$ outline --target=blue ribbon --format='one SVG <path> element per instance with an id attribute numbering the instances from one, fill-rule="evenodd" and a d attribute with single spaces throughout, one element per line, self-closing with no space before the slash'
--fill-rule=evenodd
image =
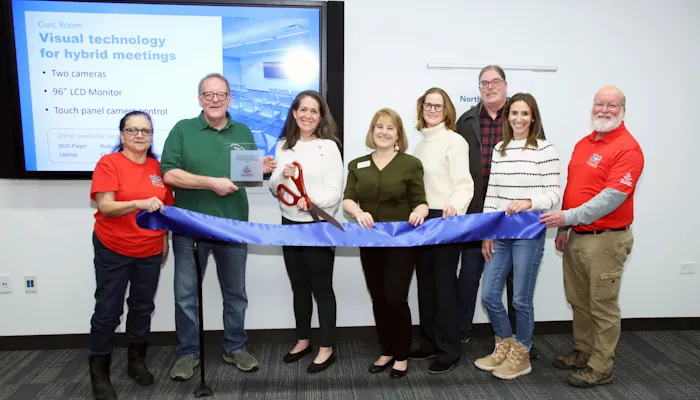
<path id="1" fill-rule="evenodd" d="M 539 220 L 541 212 L 522 212 L 510 217 L 503 212 L 486 213 L 425 220 L 423 225 L 416 227 L 407 222 L 390 222 L 376 223 L 372 229 L 363 228 L 356 223 L 343 223 L 345 233 L 328 223 L 319 223 L 288 225 L 253 223 L 217 217 L 167 205 L 163 212 L 139 212 L 136 217 L 138 226 L 146 229 L 171 231 L 178 234 L 212 240 L 259 245 L 284 246 L 385 247 L 407 247 L 475 241 L 487 239 L 534 239 L 543 234 L 546 228 Z"/>

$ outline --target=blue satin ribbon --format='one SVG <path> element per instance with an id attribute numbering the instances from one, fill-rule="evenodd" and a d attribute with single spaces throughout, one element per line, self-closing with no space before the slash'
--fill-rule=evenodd
<path id="1" fill-rule="evenodd" d="M 348 247 L 407 247 L 475 241 L 487 239 L 534 239 L 543 234 L 546 228 L 539 220 L 541 212 L 522 212 L 510 217 L 503 212 L 486 213 L 425 220 L 423 225 L 416 227 L 407 222 L 390 222 L 376 223 L 372 229 L 363 228 L 356 223 L 343 223 L 345 233 L 328 223 L 319 223 L 288 225 L 253 223 L 217 217 L 167 205 L 164 211 L 150 213 L 142 211 L 136 215 L 137 225 L 145 229 L 165 230 L 184 235 L 220 241 L 259 245 L 282 246 L 325 246 Z"/>

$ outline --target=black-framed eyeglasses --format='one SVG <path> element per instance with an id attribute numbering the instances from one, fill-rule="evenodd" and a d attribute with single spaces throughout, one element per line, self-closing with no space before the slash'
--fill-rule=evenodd
<path id="1" fill-rule="evenodd" d="M 479 88 L 483 88 L 500 86 L 501 84 L 505 82 L 503 79 L 497 78 L 491 81 L 480 81 L 479 84 Z"/>
<path id="2" fill-rule="evenodd" d="M 429 111 L 434 108 L 436 112 L 440 112 L 443 111 L 445 105 L 441 104 L 423 103 L 423 108 L 425 111 Z"/>
<path id="3" fill-rule="evenodd" d="M 204 99 L 208 101 L 213 101 L 215 94 L 219 101 L 223 101 L 227 99 L 229 95 L 229 93 L 225 92 L 203 92 L 202 95 Z"/>
<path id="4" fill-rule="evenodd" d="M 142 129 L 130 127 L 131 128 L 126 128 L 125 127 L 124 132 L 131 136 L 135 136 L 139 133 L 140 133 L 144 136 L 150 136 L 154 133 L 151 129 L 143 128 Z"/>

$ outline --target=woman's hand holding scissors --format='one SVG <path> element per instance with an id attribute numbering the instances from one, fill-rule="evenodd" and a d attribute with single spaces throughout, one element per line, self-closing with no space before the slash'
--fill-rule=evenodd
<path id="1" fill-rule="evenodd" d="M 283 178 L 288 179 L 294 177 L 296 173 L 296 167 L 295 165 L 291 163 L 286 163 L 282 173 L 283 177 Z"/>

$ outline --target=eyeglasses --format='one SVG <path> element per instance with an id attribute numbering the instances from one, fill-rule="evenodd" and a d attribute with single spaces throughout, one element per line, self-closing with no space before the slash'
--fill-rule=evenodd
<path id="1" fill-rule="evenodd" d="M 601 110 L 607 107 L 607 109 L 614 111 L 621 107 L 620 105 L 613 104 L 599 103 L 595 103 L 594 106 L 597 109 L 601 109 Z"/>
<path id="2" fill-rule="evenodd" d="M 498 78 L 491 81 L 483 81 L 479 82 L 479 88 L 497 87 L 498 86 L 499 86 L 506 81 L 503 80 Z"/>
<path id="3" fill-rule="evenodd" d="M 126 128 L 125 127 L 124 132 L 131 136 L 135 136 L 139 133 L 140 133 L 144 136 L 151 136 L 154 132 L 150 129 L 144 128 L 142 129 L 130 127 L 131 128 Z"/>
<path id="4" fill-rule="evenodd" d="M 212 92 L 203 92 L 202 95 L 204 99 L 208 101 L 213 101 L 215 94 L 219 101 L 223 101 L 227 99 L 229 95 L 229 93 L 223 92 L 216 92 L 218 93 Z"/>
<path id="5" fill-rule="evenodd" d="M 423 103 L 423 108 L 425 111 L 429 111 L 433 108 L 434 108 L 436 112 L 440 112 L 444 109 L 444 105 L 443 104 L 439 104 Z"/>

